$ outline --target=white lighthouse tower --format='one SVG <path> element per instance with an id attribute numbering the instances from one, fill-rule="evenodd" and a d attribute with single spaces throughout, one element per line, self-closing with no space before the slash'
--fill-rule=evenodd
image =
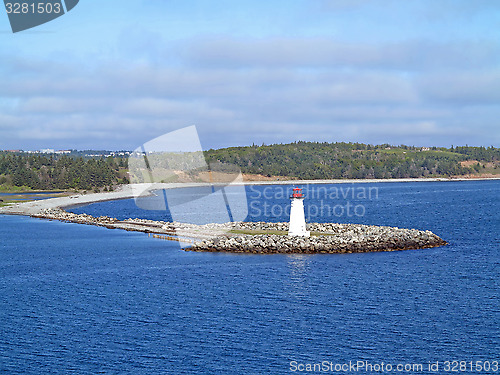
<path id="1" fill-rule="evenodd" d="M 301 188 L 293 188 L 293 194 L 290 196 L 291 202 L 290 221 L 288 235 L 291 236 L 298 236 L 309 237 L 311 232 L 306 231 L 306 227 L 303 202 L 304 198 Z"/>

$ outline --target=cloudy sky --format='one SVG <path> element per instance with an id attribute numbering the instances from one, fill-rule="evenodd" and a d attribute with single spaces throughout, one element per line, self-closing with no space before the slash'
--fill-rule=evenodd
<path id="1" fill-rule="evenodd" d="M 160 135 L 190 125 L 196 125 L 204 148 L 297 141 L 343 141 L 437 146 L 466 145 L 500 146 L 500 0 L 269 0 L 265 1 L 205 0 L 83 0 L 69 13 L 49 23 L 27 31 L 12 34 L 6 13 L 0 15 L 0 149 L 76 148 L 81 149 L 131 149 Z"/>

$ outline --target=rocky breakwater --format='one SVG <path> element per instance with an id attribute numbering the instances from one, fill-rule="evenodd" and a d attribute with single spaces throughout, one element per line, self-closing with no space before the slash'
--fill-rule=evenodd
<path id="1" fill-rule="evenodd" d="M 309 223 L 306 228 L 312 233 L 311 237 L 291 237 L 284 234 L 261 234 L 261 232 L 279 232 L 288 230 L 288 223 L 244 223 L 233 223 L 234 232 L 243 231 L 253 232 L 257 234 L 238 234 L 232 233 L 195 243 L 186 250 L 197 251 L 217 251 L 241 253 L 344 253 L 390 251 L 430 248 L 448 244 L 432 232 L 392 227 L 349 224 L 323 223 Z"/>
<path id="2" fill-rule="evenodd" d="M 60 208 L 51 208 L 41 210 L 36 214 L 30 215 L 33 217 L 66 222 L 98 226 L 105 227 L 111 229 L 120 229 L 139 232 L 163 235 L 169 235 L 168 239 L 182 242 L 186 241 L 191 243 L 200 240 L 211 238 L 226 233 L 234 227 L 235 223 L 213 224 L 198 225 L 188 223 L 159 221 L 135 218 L 130 218 L 122 220 L 106 216 L 95 217 L 87 214 L 77 214 L 66 211 Z"/>
<path id="3" fill-rule="evenodd" d="M 65 211 L 59 208 L 51 208 L 42 210 L 38 214 L 30 215 L 33 217 L 77 223 L 82 224 L 94 225 L 99 226 L 109 226 L 119 221 L 115 218 L 113 218 L 106 216 L 94 217 L 90 215 L 86 214 L 77 214 Z"/>
<path id="4" fill-rule="evenodd" d="M 104 216 L 96 217 L 86 214 L 77 214 L 65 211 L 59 208 L 42 209 L 38 214 L 30 215 L 33 217 L 82 224 L 105 227 L 111 229 L 121 229 L 129 231 L 135 231 L 147 233 L 168 234 L 175 234 L 175 230 L 164 226 L 170 224 L 166 222 L 141 219 L 128 219 L 121 221 L 115 218 Z"/>
<path id="5" fill-rule="evenodd" d="M 122 220 L 106 216 L 94 217 L 90 215 L 67 212 L 59 208 L 43 209 L 37 214 L 31 216 L 42 218 L 130 231 L 169 235 L 166 239 L 192 243 L 186 250 L 195 251 L 249 253 L 343 253 L 387 251 L 430 248 L 446 245 L 445 241 L 431 232 L 391 227 L 350 224 L 324 223 L 307 223 L 307 228 L 311 233 L 311 237 L 291 237 L 287 235 L 288 223 L 242 222 L 198 225 L 185 223 L 148 220 L 139 218 Z"/>

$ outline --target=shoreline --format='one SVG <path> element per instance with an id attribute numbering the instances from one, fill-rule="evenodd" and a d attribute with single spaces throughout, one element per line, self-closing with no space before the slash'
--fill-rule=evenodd
<path id="1" fill-rule="evenodd" d="M 162 183 L 148 184 L 134 184 L 122 185 L 115 191 L 109 192 L 73 195 L 26 202 L 14 203 L 0 207 L 0 214 L 34 216 L 39 215 L 43 210 L 50 209 L 63 209 L 71 207 L 101 202 L 134 198 L 137 194 L 137 190 L 150 195 L 154 190 L 187 188 L 228 185 L 219 183 Z M 475 179 L 465 178 L 419 178 L 417 179 L 405 178 L 403 179 L 365 179 L 361 180 L 357 179 L 305 180 L 258 181 L 254 181 L 234 182 L 231 186 L 260 185 L 284 185 L 341 184 L 371 183 L 420 182 L 441 182 L 474 181 L 500 180 L 500 178 L 479 178 Z"/>
<path id="2" fill-rule="evenodd" d="M 219 224 L 193 225 L 195 224 L 137 219 L 118 220 L 107 216 L 94 217 L 90 215 L 65 212 L 64 208 L 113 200 L 128 199 L 149 194 L 156 190 L 165 189 L 190 188 L 204 186 L 223 186 L 227 184 L 193 183 L 161 183 L 156 184 L 137 184 L 123 185 L 117 191 L 84 195 L 76 195 L 17 203 L 8 206 L 0 207 L 0 214 L 29 216 L 35 218 L 81 224 L 148 233 L 154 237 L 191 244 L 183 250 L 202 252 L 224 252 L 266 254 L 273 253 L 304 254 L 370 252 L 408 250 L 413 250 L 444 246 L 447 242 L 431 232 L 393 227 L 329 223 L 308 223 L 309 230 L 317 231 L 317 235 L 306 238 L 272 234 L 274 230 L 288 231 L 288 223 L 242 222 Z M 231 185 L 288 185 L 373 183 L 382 182 L 441 182 L 458 181 L 455 179 L 393 179 L 389 180 L 299 180 L 238 182 Z M 249 230 L 258 231 L 253 234 L 238 234 L 232 230 Z M 259 234 L 260 230 L 272 230 L 267 234 Z"/>

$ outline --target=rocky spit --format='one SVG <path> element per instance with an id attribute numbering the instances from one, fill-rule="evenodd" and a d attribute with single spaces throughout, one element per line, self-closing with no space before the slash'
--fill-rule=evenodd
<path id="1" fill-rule="evenodd" d="M 120 229 L 154 234 L 156 237 L 191 243 L 185 250 L 192 251 L 248 253 L 262 254 L 275 253 L 304 253 L 308 254 L 323 253 L 344 253 L 388 251 L 431 248 L 446 245 L 445 241 L 431 232 L 412 229 L 404 229 L 393 227 L 352 224 L 322 223 L 307 223 L 307 230 L 311 231 L 311 237 L 291 237 L 286 235 L 288 228 L 288 223 L 284 222 L 275 223 L 261 222 L 236 222 L 232 223 L 199 225 L 176 222 L 167 222 L 132 218 L 120 221 L 115 218 L 105 216 L 95 217 L 85 214 L 78 214 L 67 212 L 59 208 L 52 208 L 39 211 L 34 217 L 91 225 L 101 226 L 112 229 Z M 267 230 L 271 234 L 261 234 Z"/>
<path id="2" fill-rule="evenodd" d="M 195 243 L 187 250 L 198 251 L 219 251 L 249 253 L 344 253 L 390 251 L 430 248 L 448 244 L 439 237 L 431 232 L 382 226 L 373 226 L 354 224 L 320 223 L 308 223 L 307 230 L 311 231 L 311 237 L 291 237 L 278 234 L 261 234 L 253 235 L 249 234 L 220 236 Z M 236 230 L 260 231 L 288 231 L 288 223 L 241 222 L 236 224 Z"/>

